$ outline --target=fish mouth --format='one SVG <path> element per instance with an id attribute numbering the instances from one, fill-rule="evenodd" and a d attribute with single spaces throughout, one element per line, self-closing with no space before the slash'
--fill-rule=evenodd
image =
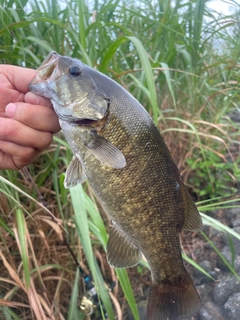
<path id="1" fill-rule="evenodd" d="M 52 80 L 57 80 L 55 79 L 59 78 L 60 74 L 57 67 L 60 56 L 57 52 L 53 51 L 49 53 L 49 54 L 38 69 L 37 68 L 37 73 L 35 77 L 31 82 L 30 85 L 32 85 L 36 84 L 40 82 L 49 82 Z"/>
<path id="2" fill-rule="evenodd" d="M 107 100 L 107 110 L 102 118 L 97 117 L 91 118 L 79 118 L 72 114 L 71 107 L 72 102 L 67 104 L 63 104 L 56 98 L 56 94 L 54 90 L 54 85 L 50 84 L 60 78 L 64 75 L 64 71 L 59 66 L 59 62 L 61 65 L 61 58 L 67 58 L 63 57 L 53 50 L 45 59 L 37 70 L 37 72 L 34 78 L 29 85 L 29 90 L 34 93 L 45 97 L 50 99 L 53 105 L 53 107 L 60 120 L 67 122 L 75 126 L 80 126 L 92 128 L 100 128 L 105 126 L 105 122 L 108 118 L 110 102 L 108 98 L 104 98 Z"/>

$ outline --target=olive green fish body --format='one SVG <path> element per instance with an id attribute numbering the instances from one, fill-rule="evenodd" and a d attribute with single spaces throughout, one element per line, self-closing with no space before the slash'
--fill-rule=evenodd
<path id="1" fill-rule="evenodd" d="M 152 244 L 155 240 L 165 245 L 169 261 L 169 244 L 173 241 L 172 233 L 177 235 L 173 244 L 174 262 L 177 256 L 181 257 L 179 245 L 178 234 L 182 229 L 184 221 L 184 210 L 180 187 L 181 181 L 178 171 L 161 136 L 144 108 L 126 92 L 123 92 L 132 103 L 121 104 L 114 97 L 115 92 L 111 92 L 111 110 L 106 128 L 101 131 L 101 136 L 115 145 L 125 155 L 126 165 L 122 170 L 115 169 L 103 164 L 90 154 L 83 143 L 75 143 L 90 130 L 77 127 L 70 129 L 71 133 L 65 136 L 76 155 L 81 148 L 81 158 L 83 169 L 90 184 L 111 218 L 130 236 L 132 240 L 144 254 L 146 258 L 152 250 Z M 166 265 L 167 260 L 162 267 L 172 273 L 171 268 Z M 156 246 L 156 250 L 163 252 Z M 157 261 L 159 252 L 156 252 Z M 61 125 L 64 131 L 64 123 Z M 170 242 L 168 240 L 170 234 Z"/>
<path id="2" fill-rule="evenodd" d="M 111 79 L 76 60 L 59 56 L 55 52 L 39 69 L 41 79 L 35 79 L 30 86 L 30 90 L 50 98 L 60 119 L 60 124 L 67 140 L 74 154 L 74 157 L 66 173 L 65 185 L 68 187 L 80 182 L 87 178 L 96 195 L 112 220 L 107 248 L 107 257 L 110 265 L 117 267 L 129 267 L 137 264 L 141 258 L 141 252 L 150 265 L 153 283 L 149 299 L 148 312 L 148 320 L 166 319 L 175 320 L 188 317 L 197 311 L 200 306 L 200 301 L 191 279 L 183 264 L 179 239 L 179 234 L 182 229 L 201 229 L 201 218 L 182 181 L 177 168 L 161 135 L 148 114 L 141 104 L 123 88 Z M 78 69 L 69 66 L 80 66 L 81 71 L 79 76 L 71 74 Z"/>

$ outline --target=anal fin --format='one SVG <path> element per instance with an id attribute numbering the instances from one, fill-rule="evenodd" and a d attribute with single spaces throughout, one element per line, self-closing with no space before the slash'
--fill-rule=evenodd
<path id="1" fill-rule="evenodd" d="M 107 259 L 110 266 L 117 268 L 134 267 L 141 259 L 142 255 L 139 249 L 134 245 L 126 234 L 114 223 L 110 228 L 110 232 L 108 241 L 107 246 Z"/>

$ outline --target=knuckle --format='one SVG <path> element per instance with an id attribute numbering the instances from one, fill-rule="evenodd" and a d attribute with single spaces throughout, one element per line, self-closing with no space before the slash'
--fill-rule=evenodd
<path id="1" fill-rule="evenodd" d="M 30 127 L 35 127 L 39 120 L 39 116 L 37 112 L 36 114 L 34 107 L 33 109 L 33 105 L 21 102 L 20 102 L 18 103 L 17 104 L 17 108 L 15 114 L 14 119 Z"/>
<path id="2" fill-rule="evenodd" d="M 53 135 L 52 134 L 48 132 L 44 132 L 44 134 L 43 132 L 40 140 L 39 138 L 39 144 L 38 148 L 39 150 L 43 150 L 47 148 L 52 142 Z"/>
<path id="3" fill-rule="evenodd" d="M 27 161 L 28 161 L 33 158 L 36 153 L 36 152 L 37 151 L 32 148 L 25 148 L 25 149 L 21 156 L 22 160 Z"/>
<path id="4" fill-rule="evenodd" d="M 28 147 L 30 148 L 24 148 L 20 154 L 19 155 L 14 157 L 14 162 L 16 166 L 18 169 L 22 169 L 25 166 L 33 162 L 37 158 L 40 153 L 39 151 L 35 151 L 37 150 L 33 148 Z"/>

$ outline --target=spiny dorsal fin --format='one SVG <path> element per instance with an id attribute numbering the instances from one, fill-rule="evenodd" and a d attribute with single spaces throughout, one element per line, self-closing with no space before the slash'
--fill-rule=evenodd
<path id="1" fill-rule="evenodd" d="M 184 230 L 195 231 L 199 231 L 201 230 L 203 226 L 202 224 L 202 220 L 198 210 L 190 195 L 182 181 L 181 183 L 181 187 L 183 191 L 182 194 L 183 199 L 184 203 L 184 221 L 183 228 Z"/>
<path id="2" fill-rule="evenodd" d="M 82 169 L 82 166 L 80 162 L 75 155 L 74 155 L 67 169 L 64 181 L 64 185 L 66 189 L 72 187 L 76 186 L 77 184 L 82 183 L 86 180 L 86 177 Z"/>
<path id="3" fill-rule="evenodd" d="M 141 259 L 142 255 L 139 249 L 132 243 L 127 235 L 115 224 L 110 227 L 110 232 L 108 241 L 107 246 L 107 258 L 109 265 L 116 268 L 120 268 L 131 267 L 137 264 Z"/>
<path id="4" fill-rule="evenodd" d="M 98 135 L 94 132 L 92 132 L 90 137 L 85 143 L 86 146 L 95 157 L 101 162 L 106 165 L 116 169 L 120 169 L 126 166 L 126 162 L 125 158 L 121 151 L 110 142 L 102 137 Z"/>

